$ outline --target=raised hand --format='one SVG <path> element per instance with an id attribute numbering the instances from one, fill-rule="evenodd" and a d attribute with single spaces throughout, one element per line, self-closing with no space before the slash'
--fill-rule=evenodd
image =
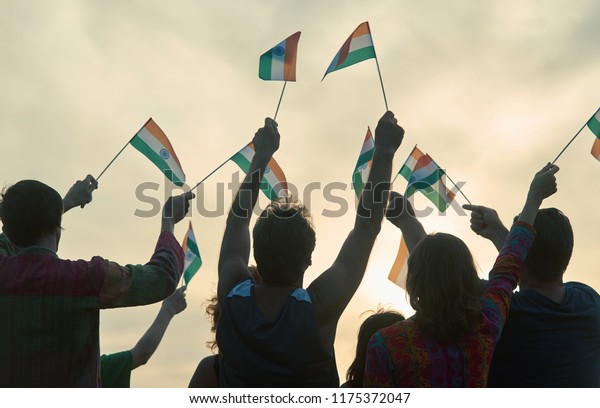
<path id="1" fill-rule="evenodd" d="M 94 177 L 88 174 L 85 179 L 76 181 L 66 194 L 63 200 L 64 212 L 65 212 L 77 206 L 83 208 L 92 201 L 92 194 L 94 190 L 98 188 L 98 182 L 94 178 Z"/>
<path id="2" fill-rule="evenodd" d="M 388 111 L 379 119 L 375 132 L 375 144 L 376 148 L 381 148 L 395 152 L 402 142 L 404 135 L 404 129 L 398 125 L 398 122 L 392 111 Z"/>
<path id="3" fill-rule="evenodd" d="M 183 219 L 187 213 L 190 205 L 190 200 L 196 196 L 190 191 L 180 195 L 169 198 L 163 207 L 162 220 L 162 231 L 173 232 L 174 228 L 174 225 Z"/>
<path id="4" fill-rule="evenodd" d="M 531 183 L 528 195 L 530 199 L 541 202 L 546 198 L 557 192 L 557 186 L 555 174 L 559 171 L 559 167 L 548 162 L 535 176 Z"/>
<path id="5" fill-rule="evenodd" d="M 183 286 L 172 292 L 174 293 L 164 300 L 161 307 L 166 312 L 173 316 L 177 314 L 186 309 L 187 305 L 185 292 L 187 287 Z"/>
<path id="6" fill-rule="evenodd" d="M 280 135 L 278 131 L 278 124 L 270 118 L 266 118 L 265 121 L 264 127 L 258 129 L 253 139 L 253 143 L 257 154 L 272 155 L 278 150 L 280 142 Z"/>
<path id="7" fill-rule="evenodd" d="M 492 241 L 499 251 L 502 247 L 508 234 L 508 231 L 501 221 L 497 213 L 494 209 L 483 206 L 473 205 L 463 205 L 464 209 L 471 211 L 471 219 L 470 217 L 471 228 L 476 234 Z"/>
<path id="8" fill-rule="evenodd" d="M 386 209 L 385 216 L 391 223 L 400 228 L 400 223 L 410 217 L 415 218 L 415 213 L 413 208 L 409 200 L 399 193 L 395 191 L 390 191 L 389 196 L 389 200 L 388 205 Z"/>

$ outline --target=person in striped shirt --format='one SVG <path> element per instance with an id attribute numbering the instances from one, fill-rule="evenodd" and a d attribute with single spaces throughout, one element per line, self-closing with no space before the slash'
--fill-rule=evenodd
<path id="1" fill-rule="evenodd" d="M 183 269 L 183 251 L 173 235 L 174 225 L 185 216 L 193 194 L 189 193 L 170 198 L 163 209 L 161 231 L 153 255 L 145 265 L 122 265 L 95 256 L 89 261 L 60 259 L 56 254 L 60 240 L 62 215 L 65 209 L 89 203 L 92 192 L 98 184 L 89 176 L 79 184 L 76 200 L 63 200 L 53 188 L 34 180 L 23 180 L 8 188 L 2 195 L 0 210 L 3 234 L 0 238 L 0 365 L 0 387 L 100 387 L 99 366 L 99 309 L 149 304 L 163 300 L 175 290 Z"/>

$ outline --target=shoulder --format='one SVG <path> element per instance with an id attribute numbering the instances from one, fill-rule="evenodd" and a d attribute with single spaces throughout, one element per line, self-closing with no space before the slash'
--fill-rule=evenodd
<path id="1" fill-rule="evenodd" d="M 251 277 L 247 277 L 242 280 L 233 286 L 231 290 L 227 293 L 226 298 L 229 299 L 235 297 L 250 297 L 252 294 L 252 288 L 255 286 Z"/>
<path id="2" fill-rule="evenodd" d="M 591 303 L 597 303 L 600 307 L 600 296 L 595 289 L 583 283 L 577 282 L 568 282 L 564 285 L 567 292 L 567 299 L 572 298 L 575 296 Z"/>

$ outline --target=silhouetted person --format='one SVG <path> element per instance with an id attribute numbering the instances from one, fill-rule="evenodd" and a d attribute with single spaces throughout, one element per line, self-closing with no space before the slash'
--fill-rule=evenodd
<path id="1" fill-rule="evenodd" d="M 122 266 L 96 256 L 89 261 L 73 261 L 60 259 L 56 254 L 61 233 L 62 214 L 67 204 L 54 189 L 38 181 L 24 180 L 8 188 L 2 196 L 0 212 L 5 237 L 0 238 L 0 304 L 0 319 L 3 323 L 0 327 L 0 386 L 11 387 L 95 387 L 100 385 L 99 370 L 99 309 L 148 304 L 163 300 L 173 292 L 182 272 L 183 253 L 173 234 L 174 224 L 182 219 L 189 205 L 192 193 L 169 199 L 163 212 L 161 233 L 153 255 L 147 264 Z M 95 180 L 90 176 L 80 184 L 84 193 L 89 193 L 89 200 L 75 203 L 82 206 L 91 200 L 91 192 L 96 186 Z M 9 249 L 18 250 L 15 256 L 6 256 Z"/>
<path id="2" fill-rule="evenodd" d="M 347 371 L 346 376 L 346 382 L 340 387 L 359 388 L 363 386 L 364 373 L 366 360 L 367 346 L 370 339 L 376 332 L 397 322 L 405 320 L 404 316 L 401 313 L 391 310 L 380 309 L 370 316 L 361 324 L 358 335 L 355 357 Z"/>
<path id="3" fill-rule="evenodd" d="M 556 192 L 555 174 L 559 168 L 548 163 L 533 179 L 523 210 L 508 236 L 491 272 L 489 283 L 483 292 L 470 251 L 460 239 L 449 234 L 440 233 L 429 235 L 419 241 L 409 254 L 406 288 L 416 315 L 377 332 L 369 342 L 364 382 L 364 386 L 409 387 L 485 387 L 493 350 L 507 317 L 512 291 L 516 287 L 522 265 L 533 242 L 535 234 L 532 225 L 543 199 Z"/>
<path id="4" fill-rule="evenodd" d="M 368 184 L 363 192 L 354 226 L 333 265 L 309 285 L 307 289 L 302 289 L 305 270 L 312 264 L 311 256 L 315 246 L 315 234 L 307 208 L 297 201 L 285 200 L 272 202 L 263 212 L 257 221 L 253 231 L 254 255 L 263 284 L 253 284 L 248 271 L 250 248 L 249 224 L 252 212 L 258 197 L 260 182 L 268 162 L 279 146 L 279 133 L 275 122 L 267 118 L 264 127 L 258 130 L 253 141 L 256 152 L 246 176 L 234 201 L 228 217 L 219 260 L 218 298 L 222 309 L 216 335 L 221 359 L 219 384 L 223 387 L 338 387 L 339 383 L 333 348 L 338 320 L 361 282 L 375 238 L 380 231 L 390 178 L 393 155 L 401 143 L 404 133 L 390 111 L 379 120 L 376 132 L 374 157 Z"/>
<path id="5" fill-rule="evenodd" d="M 563 277 L 571 257 L 574 241 L 572 228 L 568 218 L 560 211 L 554 208 L 539 209 L 534 225 L 537 235 L 525 261 L 519 282 L 519 290 L 513 294 L 509 316 L 493 355 L 488 382 L 488 387 L 600 387 L 600 297 L 594 289 L 580 282 L 563 282 Z M 474 232 L 492 241 L 497 249 L 507 233 L 495 210 L 480 206 L 464 206 L 471 211 L 471 226 Z"/>

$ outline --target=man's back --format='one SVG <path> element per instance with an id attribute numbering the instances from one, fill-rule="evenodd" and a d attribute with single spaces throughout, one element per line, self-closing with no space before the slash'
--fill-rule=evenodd
<path id="1" fill-rule="evenodd" d="M 333 351 L 326 348 L 320 335 L 313 306 L 309 294 L 303 289 L 299 288 L 290 293 L 282 305 L 280 311 L 272 318 L 263 315 L 257 303 L 255 292 L 256 286 L 248 278 L 233 288 L 222 307 L 217 336 L 221 359 L 220 380 L 221 386 L 228 387 L 338 387 L 339 383 Z"/>
<path id="2" fill-rule="evenodd" d="M 565 283 L 565 299 L 563 303 L 555 302 L 532 289 L 525 289 L 515 293 L 510 308 L 509 317 L 493 356 L 488 383 L 488 387 L 600 387 L 600 297 L 595 290 L 584 284 L 576 282 Z"/>
<path id="3" fill-rule="evenodd" d="M 39 248 L 30 248 L 13 257 L 0 257 L 0 365 L 0 385 L 7 387 L 91 387 L 98 386 L 97 380 L 99 347 L 98 340 L 99 314 L 99 295 L 103 280 L 102 261 L 98 258 L 90 262 L 61 260 L 50 251 Z"/>

